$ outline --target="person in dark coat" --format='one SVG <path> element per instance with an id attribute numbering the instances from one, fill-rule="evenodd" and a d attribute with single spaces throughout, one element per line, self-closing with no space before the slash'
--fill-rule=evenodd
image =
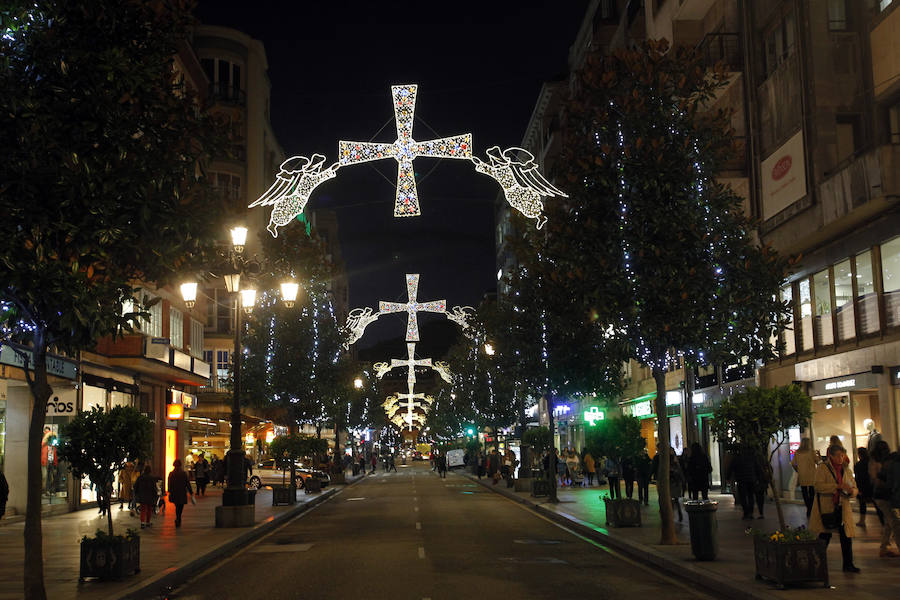
<path id="1" fill-rule="evenodd" d="M 6 506 L 8 501 L 9 492 L 9 488 L 8 483 L 2 471 L 0 471 L 0 519 L 4 516 L 6 510 Z"/>
<path id="2" fill-rule="evenodd" d="M 730 463 L 726 478 L 737 482 L 738 498 L 743 510 L 743 520 L 753 519 L 754 498 L 757 487 L 762 479 L 761 469 L 755 453 L 749 446 L 742 446 Z"/>
<path id="3" fill-rule="evenodd" d="M 169 473 L 167 484 L 169 502 L 175 505 L 176 513 L 175 526 L 180 528 L 183 509 L 188 500 L 189 494 L 193 500 L 193 493 L 187 473 L 182 468 L 182 460 L 176 459 L 173 464 L 174 470 Z"/>
<path id="4" fill-rule="evenodd" d="M 140 508 L 140 517 L 141 529 L 152 526 L 151 520 L 157 500 L 157 482 L 160 478 L 153 475 L 150 465 L 145 465 L 141 474 L 135 482 L 133 491 L 135 499 Z"/>
<path id="5" fill-rule="evenodd" d="M 690 454 L 687 463 L 687 469 L 686 476 L 691 500 L 698 500 L 701 493 L 703 500 L 708 500 L 709 482 L 709 476 L 712 471 L 711 463 L 706 452 L 698 442 L 694 442 L 691 447 Z"/>
<path id="6" fill-rule="evenodd" d="M 210 478 L 210 470 L 211 468 L 209 463 L 201 452 L 198 459 L 194 464 L 195 483 L 196 483 L 198 491 L 198 495 L 205 496 L 205 490 Z"/>
<path id="7" fill-rule="evenodd" d="M 643 448 L 635 461 L 635 472 L 638 488 L 638 500 L 645 505 L 649 505 L 649 483 L 653 475 L 653 462 L 649 456 L 647 449 Z"/>

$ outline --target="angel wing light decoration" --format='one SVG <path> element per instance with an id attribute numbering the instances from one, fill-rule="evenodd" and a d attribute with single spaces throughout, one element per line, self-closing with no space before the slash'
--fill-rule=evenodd
<path id="1" fill-rule="evenodd" d="M 314 189 L 323 182 L 334 177 L 339 166 L 337 162 L 322 171 L 325 155 L 316 153 L 309 158 L 302 156 L 294 156 L 283 162 L 274 182 L 267 191 L 249 206 L 250 209 L 259 206 L 273 206 L 267 228 L 274 237 L 278 236 L 277 228 L 288 224 L 303 211 Z"/>
<path id="2" fill-rule="evenodd" d="M 475 308 L 468 306 L 454 306 L 451 310 L 445 313 L 447 319 L 457 323 L 468 337 L 467 331 L 470 325 L 469 320 L 473 318 L 475 314 Z"/>
<path id="3" fill-rule="evenodd" d="M 374 312 L 372 308 L 367 307 L 365 308 L 357 308 L 350 311 L 347 318 L 347 321 L 343 329 L 345 337 L 344 348 L 347 349 L 362 337 L 367 326 L 378 319 L 381 314 L 380 312 Z"/>
<path id="4" fill-rule="evenodd" d="M 452 383 L 452 372 L 451 374 L 449 363 L 442 361 L 434 361 L 432 365 L 432 369 L 438 373 L 443 380 L 447 383 Z"/>
<path id="5" fill-rule="evenodd" d="M 539 171 L 533 155 L 525 149 L 513 147 L 501 152 L 499 146 L 493 146 L 487 150 L 488 162 L 483 161 L 477 157 L 471 157 L 477 171 L 493 178 L 499 183 L 509 204 L 527 217 L 537 220 L 537 228 L 540 229 L 546 222 L 546 218 L 543 214 L 543 197 L 567 197 L 567 195 L 547 181 Z"/>

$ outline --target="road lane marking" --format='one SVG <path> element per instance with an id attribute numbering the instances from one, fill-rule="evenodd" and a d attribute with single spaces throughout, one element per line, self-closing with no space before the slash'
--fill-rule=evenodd
<path id="1" fill-rule="evenodd" d="M 354 497 L 352 498 L 347 498 L 346 501 L 357 501 L 364 500 L 367 498 L 363 497 Z"/>
<path id="2" fill-rule="evenodd" d="M 416 522 L 415 524 L 415 528 L 418 530 L 421 530 L 421 522 Z"/>
<path id="3" fill-rule="evenodd" d="M 297 544 L 270 544 L 260 545 L 249 551 L 252 553 L 266 553 L 289 552 L 306 552 L 312 547 L 313 543 L 301 543 Z"/>
<path id="4" fill-rule="evenodd" d="M 425 551 L 424 547 L 419 547 L 418 550 L 418 555 L 420 559 L 424 559 L 425 557 Z"/>

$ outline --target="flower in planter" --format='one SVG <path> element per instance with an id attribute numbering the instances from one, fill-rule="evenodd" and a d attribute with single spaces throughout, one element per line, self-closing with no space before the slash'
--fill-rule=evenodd
<path id="1" fill-rule="evenodd" d="M 751 528 L 746 529 L 745 533 L 754 537 L 767 541 L 779 543 L 793 543 L 817 540 L 817 536 L 808 530 L 804 525 L 795 528 L 787 527 L 771 532 L 767 532 Z"/>

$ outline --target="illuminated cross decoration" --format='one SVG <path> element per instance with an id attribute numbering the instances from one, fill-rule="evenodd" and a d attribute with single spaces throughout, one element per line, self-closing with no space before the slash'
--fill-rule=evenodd
<path id="1" fill-rule="evenodd" d="M 407 382 L 410 387 L 410 393 L 412 393 L 412 387 L 416 383 L 415 370 L 415 366 L 423 366 L 432 367 L 432 358 L 422 359 L 414 359 L 415 347 L 416 343 L 407 343 L 408 353 L 408 360 L 396 359 L 391 359 L 391 369 L 403 366 L 406 366 L 408 370 Z"/>
<path id="2" fill-rule="evenodd" d="M 406 399 L 407 413 L 405 420 L 409 426 L 410 430 L 412 430 L 412 424 L 414 420 L 421 420 L 414 411 L 414 409 L 422 405 L 414 401 L 417 399 L 424 400 L 425 396 L 424 393 L 414 393 L 414 385 L 409 383 L 408 388 L 409 394 L 398 393 L 397 396 L 401 401 Z"/>
<path id="3" fill-rule="evenodd" d="M 408 319 L 406 341 L 419 341 L 419 335 L 417 317 L 418 312 L 446 313 L 446 300 L 439 300 L 421 303 L 417 302 L 417 297 L 419 278 L 419 274 L 406 274 L 408 297 L 408 303 L 379 302 L 379 314 L 387 313 L 408 312 Z"/>
<path id="4" fill-rule="evenodd" d="M 417 216 L 421 214 L 418 200 L 413 161 L 417 157 L 450 158 L 472 160 L 471 150 L 472 144 L 471 133 L 419 142 L 413 139 L 412 133 L 417 89 L 417 85 L 398 85 L 391 88 L 393 98 L 397 135 L 397 139 L 392 143 L 339 141 L 338 157 L 340 166 L 391 158 L 398 162 L 398 173 L 394 212 L 395 217 Z"/>

